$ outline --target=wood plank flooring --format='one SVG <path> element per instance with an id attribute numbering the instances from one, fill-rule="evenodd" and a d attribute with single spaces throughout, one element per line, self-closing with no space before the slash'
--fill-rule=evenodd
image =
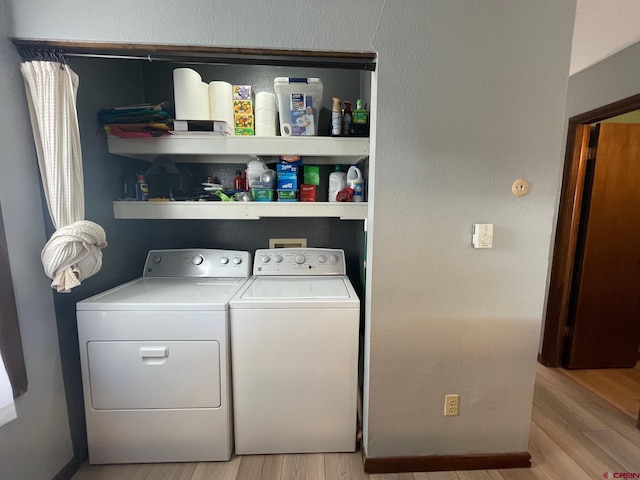
<path id="1" fill-rule="evenodd" d="M 637 363 L 635 368 L 613 369 L 597 369 L 561 370 L 563 373 L 604 399 L 630 416 L 637 419 L 640 408 L 640 362 Z"/>
<path id="2" fill-rule="evenodd" d="M 605 472 L 627 472 L 640 474 L 640 430 L 636 425 L 636 420 L 567 375 L 559 369 L 549 369 L 538 364 L 536 378 L 529 445 L 529 452 L 532 456 L 532 469 L 516 469 L 367 475 L 363 472 L 361 453 L 337 454 L 282 455 L 261 455 L 234 457 L 228 462 L 93 466 L 84 464 L 71 480 L 560 480 L 602 479 Z"/>

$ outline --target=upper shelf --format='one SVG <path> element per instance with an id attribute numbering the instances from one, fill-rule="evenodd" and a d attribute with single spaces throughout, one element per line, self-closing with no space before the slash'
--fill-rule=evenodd
<path id="1" fill-rule="evenodd" d="M 292 137 L 218 136 L 196 133 L 187 135 L 175 135 L 156 138 L 130 139 L 108 136 L 108 147 L 110 153 L 151 161 L 159 155 L 171 155 L 173 162 L 190 163 L 214 162 L 219 163 L 239 163 L 237 156 L 253 157 L 289 155 L 312 156 L 315 164 L 356 163 L 369 155 L 369 137 Z"/>

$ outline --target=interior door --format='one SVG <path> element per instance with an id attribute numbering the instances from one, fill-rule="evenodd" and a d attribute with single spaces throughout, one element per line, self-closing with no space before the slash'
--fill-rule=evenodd
<path id="1" fill-rule="evenodd" d="M 580 234 L 576 257 L 574 279 L 568 317 L 569 335 L 564 364 L 568 368 L 595 368 L 632 367 L 636 364 L 640 339 L 640 124 L 600 124 L 595 149 L 587 168 Z"/>

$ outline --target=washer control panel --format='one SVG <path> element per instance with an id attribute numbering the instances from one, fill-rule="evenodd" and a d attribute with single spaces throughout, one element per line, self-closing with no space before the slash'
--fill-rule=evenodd
<path id="1" fill-rule="evenodd" d="M 256 249 L 253 271 L 253 275 L 346 275 L 346 270 L 344 250 L 338 249 L 311 248 L 279 248 L 275 249 Z"/>
<path id="2" fill-rule="evenodd" d="M 174 249 L 170 250 L 152 250 L 148 253 L 144 268 L 143 277 L 151 277 L 247 277 L 251 275 L 252 256 L 249 252 L 243 251 L 211 249 Z"/>

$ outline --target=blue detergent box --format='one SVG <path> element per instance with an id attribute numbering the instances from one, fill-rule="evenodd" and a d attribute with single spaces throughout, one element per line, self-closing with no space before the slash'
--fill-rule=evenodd
<path id="1" fill-rule="evenodd" d="M 280 190 L 297 190 L 298 183 L 297 178 L 298 177 L 287 177 L 283 178 L 279 177 L 277 181 L 277 189 Z"/>
<path id="2" fill-rule="evenodd" d="M 298 186 L 298 166 L 294 164 L 286 163 L 281 163 L 276 166 L 277 170 L 277 190 L 297 190 Z"/>
<path id="3" fill-rule="evenodd" d="M 276 173 L 277 171 L 278 176 L 283 175 L 290 174 L 297 175 L 298 170 L 298 166 L 297 164 L 287 163 L 279 163 L 276 168 Z"/>

